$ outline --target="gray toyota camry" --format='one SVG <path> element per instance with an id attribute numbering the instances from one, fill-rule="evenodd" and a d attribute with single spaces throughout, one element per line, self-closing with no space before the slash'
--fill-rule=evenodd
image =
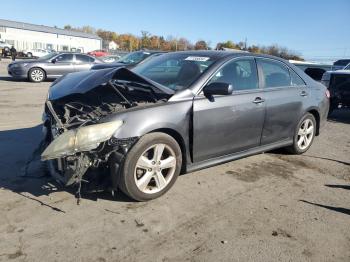
<path id="1" fill-rule="evenodd" d="M 168 191 L 174 184 L 179 174 L 188 172 L 277 148 L 285 147 L 294 154 L 301 154 L 307 151 L 325 123 L 329 107 L 329 94 L 325 86 L 315 81 L 293 65 L 282 59 L 271 56 L 257 54 L 222 51 L 185 51 L 165 54 L 137 66 L 131 70 L 125 68 L 96 70 L 69 74 L 57 79 L 51 86 L 43 115 L 46 147 L 41 156 L 48 164 L 51 174 L 66 185 L 78 184 L 80 188 L 82 182 L 101 184 L 113 192 L 119 189 L 135 200 L 144 201 L 156 198 Z"/>

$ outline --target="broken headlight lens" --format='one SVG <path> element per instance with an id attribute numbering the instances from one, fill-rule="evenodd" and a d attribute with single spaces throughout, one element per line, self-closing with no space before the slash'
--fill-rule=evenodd
<path id="1" fill-rule="evenodd" d="M 100 143 L 110 139 L 117 129 L 120 128 L 123 123 L 122 121 L 113 121 L 115 122 L 110 122 L 82 127 L 74 130 L 70 130 L 61 134 L 54 140 L 50 144 L 41 155 L 41 159 L 44 160 L 59 158 L 69 155 L 72 155 L 77 152 L 88 151 L 94 149 L 98 147 Z"/>

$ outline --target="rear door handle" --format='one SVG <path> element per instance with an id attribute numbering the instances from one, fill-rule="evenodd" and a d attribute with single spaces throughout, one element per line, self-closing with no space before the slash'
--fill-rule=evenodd
<path id="1" fill-rule="evenodd" d="M 309 94 L 305 91 L 303 91 L 300 93 L 301 94 L 299 95 L 304 97 L 308 95 Z"/>
<path id="2" fill-rule="evenodd" d="M 256 97 L 254 101 L 253 102 L 253 103 L 258 104 L 265 102 L 265 100 L 260 97 Z"/>

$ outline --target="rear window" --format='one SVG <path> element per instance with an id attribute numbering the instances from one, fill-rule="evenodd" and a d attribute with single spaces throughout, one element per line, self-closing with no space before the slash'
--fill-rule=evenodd
<path id="1" fill-rule="evenodd" d="M 339 60 L 335 62 L 334 63 L 335 66 L 345 66 L 350 63 L 350 59 L 342 59 L 344 60 Z"/>

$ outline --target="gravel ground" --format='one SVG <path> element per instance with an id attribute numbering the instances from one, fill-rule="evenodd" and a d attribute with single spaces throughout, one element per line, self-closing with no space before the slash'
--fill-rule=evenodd
<path id="1" fill-rule="evenodd" d="M 41 113 L 50 82 L 36 84 L 23 81 L 17 83 L 7 76 L 6 67 L 8 61 L 2 60 L 0 67 L 0 261 L 205 261 L 350 261 L 350 111 L 335 112 L 320 136 L 315 141 L 311 149 L 302 156 L 294 156 L 278 151 L 257 155 L 189 174 L 180 176 L 175 185 L 165 196 L 147 203 L 135 203 L 120 193 L 114 199 L 107 193 L 84 195 L 81 205 L 77 207 L 73 191 L 62 188 L 46 175 L 35 152 L 41 137 Z"/>

